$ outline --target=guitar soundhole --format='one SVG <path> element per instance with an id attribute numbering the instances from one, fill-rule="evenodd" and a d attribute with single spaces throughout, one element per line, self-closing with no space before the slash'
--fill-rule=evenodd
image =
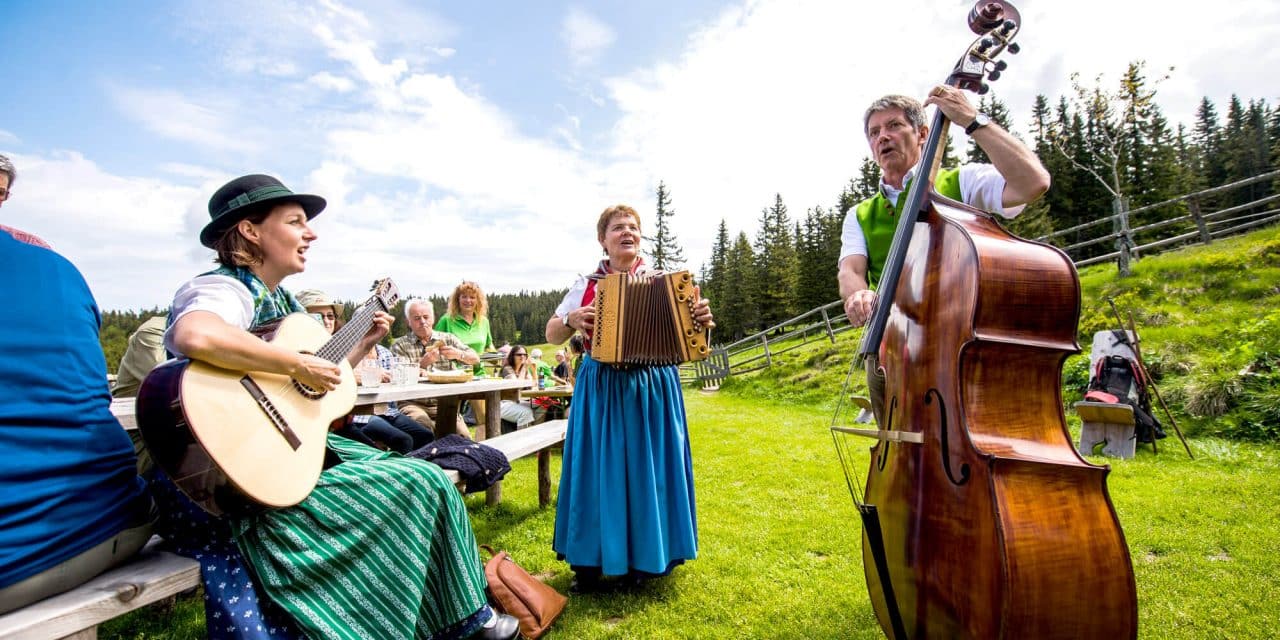
<path id="1" fill-rule="evenodd" d="M 295 389 L 306 398 L 311 400 L 315 400 L 323 397 L 327 392 L 314 389 L 294 379 L 292 382 Z"/>

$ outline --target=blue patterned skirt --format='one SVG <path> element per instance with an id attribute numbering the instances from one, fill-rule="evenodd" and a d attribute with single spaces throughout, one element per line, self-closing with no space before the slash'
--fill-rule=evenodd
<path id="1" fill-rule="evenodd" d="M 575 566 L 599 568 L 604 575 L 622 575 L 635 571 L 661 575 L 697 555 L 697 531 L 693 473 L 683 396 L 676 366 L 617 368 L 584 357 L 575 388 L 564 447 L 553 547 L 560 557 Z"/>

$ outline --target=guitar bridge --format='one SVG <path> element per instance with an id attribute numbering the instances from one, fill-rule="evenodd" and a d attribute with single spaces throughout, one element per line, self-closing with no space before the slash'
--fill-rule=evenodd
<path id="1" fill-rule="evenodd" d="M 269 421 L 295 451 L 301 447 L 301 441 L 276 408 L 269 398 L 261 389 L 255 380 L 246 374 L 240 379 L 240 383 L 257 403 L 267 417 Z"/>

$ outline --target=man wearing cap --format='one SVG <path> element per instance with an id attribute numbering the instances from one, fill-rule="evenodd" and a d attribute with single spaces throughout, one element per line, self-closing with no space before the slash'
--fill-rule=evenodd
<path id="1" fill-rule="evenodd" d="M 250 517 L 212 517 L 188 500 L 158 468 L 152 490 L 165 515 L 158 527 L 180 553 L 199 560 L 205 585 L 207 626 L 211 637 L 262 637 L 367 638 L 382 637 L 513 638 L 519 631 L 515 619 L 495 613 L 486 602 L 485 578 L 464 504 L 439 467 L 377 450 L 336 435 L 327 436 L 328 463 L 307 499 L 293 506 L 269 509 Z M 343 369 L 333 362 L 259 339 L 249 332 L 305 309 L 280 281 L 305 269 L 308 249 L 317 236 L 307 223 L 326 207 L 323 197 L 294 193 L 273 177 L 250 174 L 233 180 L 216 191 L 209 201 L 210 222 L 199 235 L 202 244 L 217 251 L 218 268 L 184 283 L 175 295 L 164 343 L 171 352 L 233 371 L 258 371 L 286 375 L 311 388 L 330 392 L 343 382 Z M 345 356 L 349 364 L 357 363 L 390 328 L 391 316 L 378 311 L 369 330 Z"/>
<path id="2" fill-rule="evenodd" d="M 549 385 L 553 382 L 558 385 L 567 384 L 564 379 L 555 375 L 551 366 L 542 359 L 543 352 L 539 349 L 535 348 L 530 353 L 531 361 L 536 365 L 538 381 Z"/>
<path id="3" fill-rule="evenodd" d="M 348 414 L 332 427 L 337 434 L 372 446 L 376 446 L 404 454 L 430 443 L 434 439 L 431 431 L 399 411 L 396 402 L 391 402 L 387 412 L 378 415 L 362 414 Z M 319 318 L 328 333 L 332 335 L 342 327 L 345 305 L 332 299 L 328 294 L 316 289 L 308 289 L 297 292 L 296 297 L 308 313 Z M 382 382 L 391 381 L 390 369 L 394 366 L 391 351 L 379 344 L 375 344 L 373 353 L 382 371 Z"/>
<path id="4" fill-rule="evenodd" d="M 422 369 L 448 371 L 472 367 L 472 363 L 479 360 L 474 351 L 453 334 L 434 330 L 434 310 L 432 304 L 424 299 L 414 298 L 405 303 L 405 316 L 411 332 L 395 340 L 390 348 L 393 355 L 417 361 Z M 416 401 L 405 401 L 400 404 L 400 411 L 434 432 L 436 439 L 454 433 L 470 439 L 471 435 L 460 415 L 451 431 L 436 424 L 438 402 L 434 400 Z"/>

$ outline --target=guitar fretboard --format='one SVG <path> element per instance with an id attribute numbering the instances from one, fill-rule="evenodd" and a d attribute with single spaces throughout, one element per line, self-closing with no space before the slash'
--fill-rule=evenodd
<path id="1" fill-rule="evenodd" d="M 367 333 L 376 312 L 380 310 L 386 310 L 379 296 L 373 296 L 355 313 L 349 322 L 345 325 L 323 346 L 319 349 L 316 355 L 336 364 L 343 360 Z"/>

